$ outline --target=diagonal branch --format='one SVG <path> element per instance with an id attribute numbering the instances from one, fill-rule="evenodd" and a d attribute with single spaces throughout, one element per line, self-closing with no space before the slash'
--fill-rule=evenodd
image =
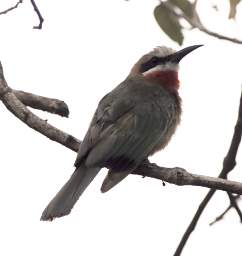
<path id="1" fill-rule="evenodd" d="M 19 4 L 23 3 L 23 0 L 19 0 L 15 5 L 5 10 L 0 12 L 0 15 L 6 14 L 11 11 L 18 8 Z"/>
<path id="2" fill-rule="evenodd" d="M 76 152 L 77 152 L 80 145 L 80 141 L 74 137 L 60 130 L 49 124 L 47 121 L 40 118 L 31 112 L 15 95 L 13 90 L 8 86 L 3 74 L 2 66 L 0 66 L 0 98 L 9 111 L 13 113 L 13 114 L 27 125 L 50 139 L 59 143 Z M 237 182 L 233 181 L 229 181 L 221 178 L 216 178 L 200 175 L 193 174 L 188 172 L 182 168 L 177 167 L 175 168 L 168 168 L 160 167 L 154 164 L 149 163 L 148 160 L 142 163 L 133 174 L 137 174 L 157 179 L 178 185 L 186 185 L 199 186 L 227 191 L 233 193 L 242 194 L 242 183 Z"/>
<path id="3" fill-rule="evenodd" d="M 194 26 L 192 27 L 195 28 L 196 28 L 205 33 L 213 37 L 217 37 L 216 38 L 232 42 L 238 44 L 242 44 L 242 40 L 235 38 L 230 37 L 223 35 L 220 34 L 216 32 L 214 32 L 208 29 L 202 25 L 203 26 L 196 26 L 195 24 L 189 23 Z"/>
<path id="4" fill-rule="evenodd" d="M 234 167 L 236 165 L 236 161 L 235 161 L 239 145 L 241 141 L 242 129 L 242 91 L 241 93 L 240 102 L 239 106 L 238 117 L 234 130 L 234 132 L 230 146 L 230 147 L 226 156 L 224 159 L 223 164 L 223 168 L 220 174 L 219 173 L 219 178 L 223 178 L 226 179 L 229 173 Z M 198 221 L 200 217 L 207 205 L 210 200 L 216 191 L 215 189 L 210 189 L 210 190 L 205 197 L 199 206 L 193 218 L 183 236 L 175 252 L 174 256 L 178 256 L 182 254 L 181 253 L 185 245 L 191 234 L 195 228 Z"/>

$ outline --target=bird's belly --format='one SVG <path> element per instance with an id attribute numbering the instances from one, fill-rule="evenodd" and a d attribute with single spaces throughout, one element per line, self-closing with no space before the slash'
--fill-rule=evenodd
<path id="1" fill-rule="evenodd" d="M 176 129 L 180 121 L 180 113 L 174 113 L 174 115 L 169 121 L 167 124 L 166 129 L 163 131 L 161 131 L 161 135 L 157 142 L 157 143 L 151 151 L 149 155 L 149 156 L 154 154 L 154 153 L 163 149 L 169 142 L 175 132 Z"/>

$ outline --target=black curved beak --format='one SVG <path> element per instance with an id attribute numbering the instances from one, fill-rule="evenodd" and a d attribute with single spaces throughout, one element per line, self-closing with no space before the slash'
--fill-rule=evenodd
<path id="1" fill-rule="evenodd" d="M 195 46 L 190 46 L 183 49 L 171 55 L 170 56 L 170 61 L 175 63 L 179 63 L 181 60 L 181 59 L 194 50 L 204 45 L 193 45 Z"/>

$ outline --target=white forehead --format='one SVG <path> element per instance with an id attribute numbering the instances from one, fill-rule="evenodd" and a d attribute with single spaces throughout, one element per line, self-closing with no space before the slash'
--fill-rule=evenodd
<path id="1" fill-rule="evenodd" d="M 176 51 L 171 48 L 164 46 L 159 46 L 155 48 L 154 49 L 151 53 L 153 55 L 158 57 L 162 57 L 170 55 L 174 53 L 176 53 L 174 52 Z"/>

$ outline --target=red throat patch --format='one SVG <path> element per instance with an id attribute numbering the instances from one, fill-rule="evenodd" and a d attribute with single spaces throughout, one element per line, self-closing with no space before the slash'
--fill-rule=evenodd
<path id="1" fill-rule="evenodd" d="M 176 71 L 171 70 L 167 70 L 165 71 L 155 71 L 144 75 L 146 79 L 151 80 L 149 81 L 155 82 L 168 89 L 174 91 L 174 90 L 178 90 L 179 88 L 178 72 Z"/>

